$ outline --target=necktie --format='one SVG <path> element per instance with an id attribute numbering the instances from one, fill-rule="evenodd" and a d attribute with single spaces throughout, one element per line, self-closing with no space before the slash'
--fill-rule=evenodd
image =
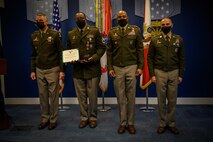
<path id="1" fill-rule="evenodd" d="M 124 28 L 120 28 L 122 29 L 122 33 L 124 36 Z"/>
<path id="2" fill-rule="evenodd" d="M 81 37 L 83 34 L 83 30 L 81 28 L 80 33 Z"/>
<path id="3" fill-rule="evenodd" d="M 167 35 L 166 37 L 166 41 L 169 42 L 170 40 L 169 36 Z"/>
<path id="4" fill-rule="evenodd" d="M 169 45 L 169 41 L 170 41 L 168 34 L 165 38 L 165 42 L 168 46 Z"/>

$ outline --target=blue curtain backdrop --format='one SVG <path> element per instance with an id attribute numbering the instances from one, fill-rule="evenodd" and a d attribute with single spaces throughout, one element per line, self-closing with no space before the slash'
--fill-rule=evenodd
<path id="1" fill-rule="evenodd" d="M 210 85 L 213 79 L 212 74 L 213 71 L 210 57 L 212 53 L 212 23 L 210 18 L 213 17 L 210 13 L 210 6 L 209 2 L 189 0 L 181 0 L 181 14 L 172 17 L 174 25 L 173 32 L 181 35 L 184 39 L 186 51 L 186 70 L 183 82 L 179 87 L 178 97 L 212 97 L 211 89 Z M 0 12 L 2 25 L 2 41 L 4 53 L 4 57 L 7 59 L 8 65 L 8 73 L 5 77 L 5 92 L 7 98 L 11 98 L 16 97 L 20 98 L 25 97 L 38 97 L 37 85 L 36 81 L 31 81 L 30 76 L 31 39 L 30 38 L 32 32 L 36 30 L 35 23 L 27 20 L 26 7 L 26 0 L 20 0 L 16 1 L 12 0 L 5 0 L 5 8 L 1 8 Z M 79 0 L 68 0 L 68 19 L 61 23 L 63 43 L 64 47 L 66 46 L 67 34 L 75 25 L 75 14 L 79 9 Z M 133 0 L 122 0 L 122 8 L 128 12 L 129 19 L 129 23 L 137 25 L 142 29 L 143 18 L 135 16 L 134 5 L 135 5 Z M 66 71 L 65 88 L 62 94 L 66 97 L 76 97 L 71 74 L 72 70 L 71 66 L 69 64 Z M 115 97 L 112 80 L 109 77 L 109 87 L 106 93 L 106 97 Z M 145 91 L 140 89 L 139 84 L 139 79 L 138 77 L 137 92 L 137 97 L 145 97 Z M 150 97 L 156 97 L 155 89 L 155 85 L 153 84 L 149 86 L 149 93 Z M 117 25 L 115 20 L 113 20 L 113 26 Z M 95 25 L 95 23 L 89 22 L 90 24 Z M 101 96 L 101 90 L 99 95 Z"/>

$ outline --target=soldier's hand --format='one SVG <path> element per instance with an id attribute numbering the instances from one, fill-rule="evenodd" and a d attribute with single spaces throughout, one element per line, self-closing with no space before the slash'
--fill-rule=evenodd
<path id="1" fill-rule="evenodd" d="M 73 60 L 69 63 L 75 63 L 79 60 Z"/>
<path id="2" fill-rule="evenodd" d="M 91 57 L 87 59 L 87 62 L 89 62 L 93 61 L 93 57 Z"/>
<path id="3" fill-rule="evenodd" d="M 109 72 L 109 76 L 114 78 L 115 76 L 116 78 L 115 71 L 114 70 L 110 70 Z"/>
<path id="4" fill-rule="evenodd" d="M 136 76 L 142 75 L 143 71 L 142 69 L 137 69 L 136 72 Z"/>
<path id="5" fill-rule="evenodd" d="M 178 77 L 178 83 L 181 83 L 183 79 L 181 78 L 183 77 Z"/>
<path id="6" fill-rule="evenodd" d="M 154 75 L 151 79 L 152 82 L 155 83 L 156 83 L 156 77 Z"/>
<path id="7" fill-rule="evenodd" d="M 35 72 L 31 72 L 31 78 L 32 80 L 36 80 L 36 76 Z"/>
<path id="8" fill-rule="evenodd" d="M 59 75 L 59 79 L 60 79 L 64 80 L 65 74 L 64 72 L 60 72 Z"/>
<path id="9" fill-rule="evenodd" d="M 80 60 L 78 61 L 81 63 L 88 63 L 93 61 L 93 57 L 89 57 L 91 58 Z"/>
<path id="10" fill-rule="evenodd" d="M 84 59 L 83 60 L 79 60 L 80 63 L 86 63 L 88 61 Z"/>

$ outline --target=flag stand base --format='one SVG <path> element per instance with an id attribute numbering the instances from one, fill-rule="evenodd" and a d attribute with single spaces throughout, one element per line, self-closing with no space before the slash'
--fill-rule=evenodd
<path id="1" fill-rule="evenodd" d="M 152 112 L 156 109 L 153 107 L 140 107 L 139 109 L 143 111 L 144 112 Z"/>
<path id="2" fill-rule="evenodd" d="M 97 107 L 98 110 L 102 112 L 105 112 L 111 109 L 111 107 L 109 106 L 105 106 L 104 95 L 104 93 L 102 93 L 102 106 Z"/>
<path id="3" fill-rule="evenodd" d="M 104 112 L 105 112 L 111 109 L 111 107 L 109 106 L 101 106 L 97 107 L 99 111 Z"/>
<path id="4" fill-rule="evenodd" d="M 65 111 L 71 108 L 68 106 L 64 106 L 63 101 L 63 97 L 61 92 L 60 97 L 60 101 L 61 103 L 59 107 L 59 111 Z"/>
<path id="5" fill-rule="evenodd" d="M 146 105 L 147 106 L 138 108 L 144 112 L 152 112 L 156 109 L 154 107 L 150 107 L 149 105 L 148 98 L 148 86 L 146 89 Z"/>
<path id="6" fill-rule="evenodd" d="M 65 111 L 69 109 L 71 108 L 68 106 L 59 106 L 59 111 Z"/>

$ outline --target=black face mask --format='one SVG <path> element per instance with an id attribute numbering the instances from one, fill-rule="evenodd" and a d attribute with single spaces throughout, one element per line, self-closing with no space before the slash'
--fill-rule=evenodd
<path id="1" fill-rule="evenodd" d="M 82 29 L 84 28 L 86 24 L 85 20 L 77 20 L 76 23 L 79 28 Z"/>
<path id="2" fill-rule="evenodd" d="M 37 22 L 37 27 L 42 30 L 45 26 L 44 23 L 45 22 Z"/>
<path id="3" fill-rule="evenodd" d="M 122 19 L 118 20 L 118 25 L 121 25 L 119 26 L 124 27 L 127 23 L 127 19 Z"/>
<path id="4" fill-rule="evenodd" d="M 162 27 L 161 30 L 162 30 L 164 34 L 168 34 L 171 30 L 171 26 L 165 26 L 167 27 Z"/>

